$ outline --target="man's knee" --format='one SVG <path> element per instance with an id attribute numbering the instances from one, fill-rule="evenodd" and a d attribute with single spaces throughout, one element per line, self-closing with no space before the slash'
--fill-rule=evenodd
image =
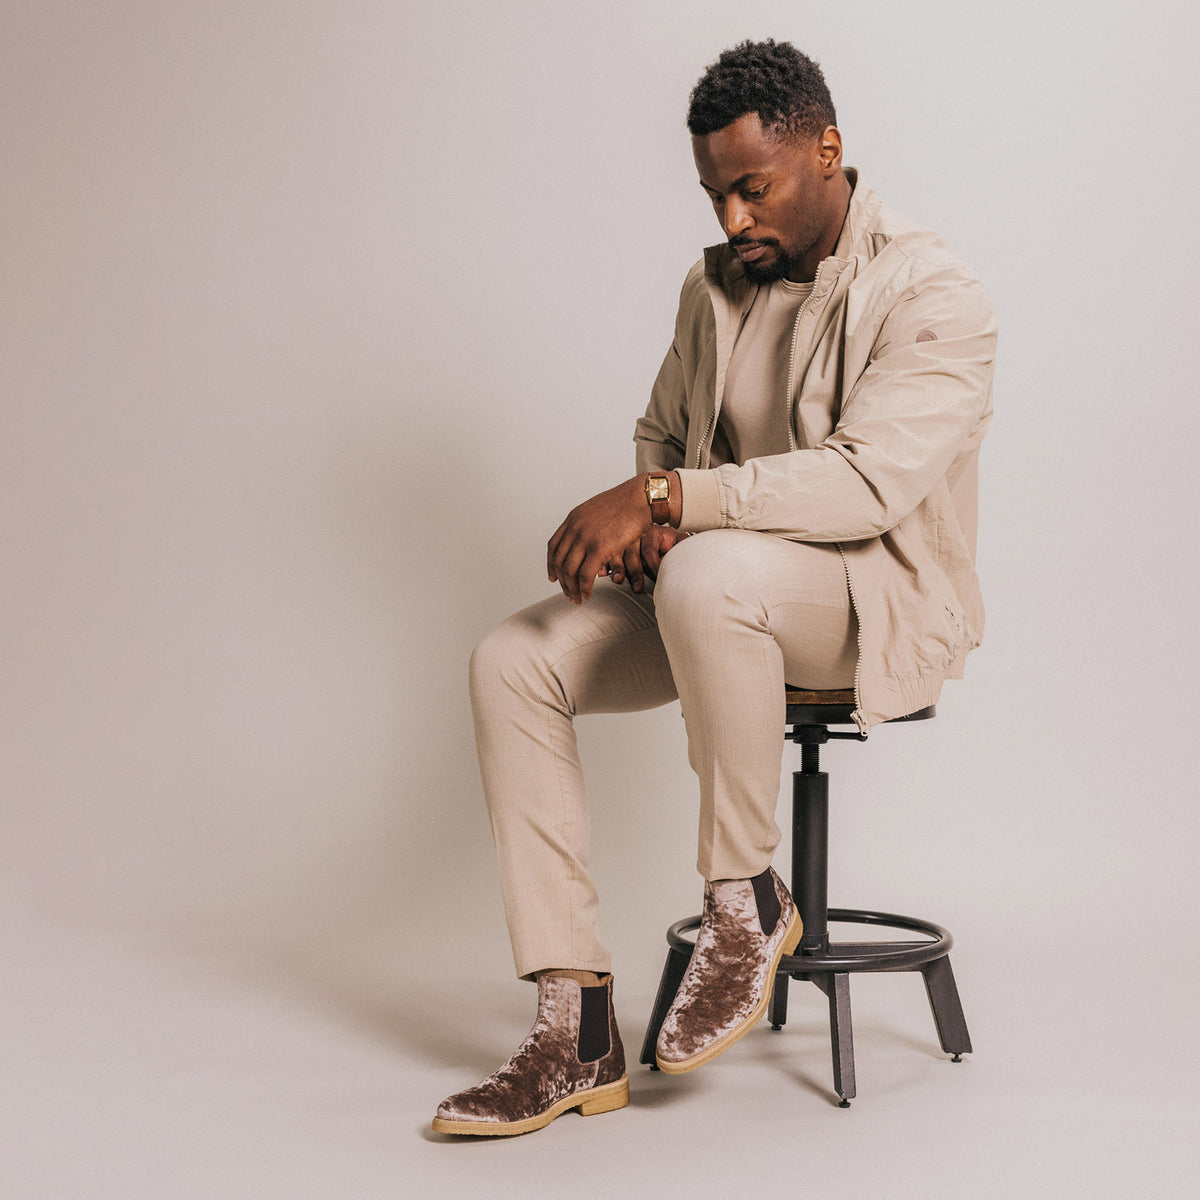
<path id="1" fill-rule="evenodd" d="M 537 648 L 538 640 L 517 614 L 504 621 L 481 639 L 472 651 L 469 661 L 469 680 L 472 702 L 477 705 L 486 704 L 500 692 L 510 692 L 514 689 L 525 690 L 535 673 L 534 664 L 538 656 Z"/>
<path id="2" fill-rule="evenodd" d="M 712 530 L 695 535 L 676 544 L 663 559 L 654 591 L 655 607 L 660 624 L 681 621 L 687 622 L 720 620 L 720 615 L 732 605 L 752 603 L 757 592 L 754 535 L 738 530 Z"/>

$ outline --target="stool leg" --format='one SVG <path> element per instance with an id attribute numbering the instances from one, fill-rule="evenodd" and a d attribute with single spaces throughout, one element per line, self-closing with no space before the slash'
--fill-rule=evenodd
<path id="1" fill-rule="evenodd" d="M 779 1031 L 786 1022 L 788 996 L 789 976 L 786 972 L 780 971 L 775 976 L 768 1014 L 773 1031 Z"/>
<path id="2" fill-rule="evenodd" d="M 829 1006 L 834 1088 L 840 1099 L 840 1107 L 849 1107 L 851 1101 L 856 1095 L 856 1084 L 848 973 L 832 973 L 827 975 L 814 974 L 811 979 L 827 995 Z"/>
<path id="3" fill-rule="evenodd" d="M 668 952 L 650 1021 L 644 1038 L 639 1061 L 654 1070 L 658 1069 L 656 1063 L 656 1045 L 659 1033 L 676 995 L 692 954 L 671 946 Z"/>
<path id="4" fill-rule="evenodd" d="M 921 969 L 932 1013 L 942 1049 L 953 1056 L 953 1061 L 961 1061 L 961 1054 L 972 1052 L 972 1047 L 953 973 L 948 956 L 927 963 Z"/>

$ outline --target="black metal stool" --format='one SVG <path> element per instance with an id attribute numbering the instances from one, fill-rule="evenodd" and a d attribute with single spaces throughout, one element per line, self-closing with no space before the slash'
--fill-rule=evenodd
<path id="1" fill-rule="evenodd" d="M 956 1062 L 972 1048 L 949 959 L 953 939 L 947 930 L 929 920 L 860 909 L 827 908 L 828 775 L 819 769 L 820 746 L 831 739 L 864 740 L 861 733 L 829 730 L 828 725 L 853 725 L 854 696 L 852 691 L 787 691 L 787 739 L 802 745 L 802 770 L 793 773 L 792 868 L 791 891 L 803 921 L 803 936 L 796 953 L 781 958 L 767 1015 L 774 1030 L 780 1030 L 786 1019 L 789 979 L 811 981 L 828 997 L 835 1089 L 844 1108 L 856 1094 L 849 988 L 850 974 L 858 972 L 921 971 L 942 1049 Z M 684 974 L 695 943 L 682 935 L 700 928 L 700 915 L 674 923 L 667 932 L 668 955 L 639 1060 L 655 1069 L 655 1044 Z M 828 922 L 881 926 L 923 935 L 921 940 L 830 943 Z M 906 722 L 936 716 L 934 705 L 897 719 Z"/>

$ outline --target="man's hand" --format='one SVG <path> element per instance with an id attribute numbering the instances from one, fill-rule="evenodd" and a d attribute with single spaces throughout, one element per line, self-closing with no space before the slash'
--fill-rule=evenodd
<path id="1" fill-rule="evenodd" d="M 673 546 L 688 535 L 668 526 L 652 525 L 650 529 L 637 541 L 625 549 L 621 561 L 612 563 L 611 576 L 614 582 L 620 584 L 627 579 L 633 591 L 641 593 L 645 587 L 645 578 L 656 579 L 662 559 Z"/>
<path id="2" fill-rule="evenodd" d="M 558 583 L 567 597 L 577 604 L 590 597 L 596 577 L 605 571 L 609 563 L 619 561 L 625 549 L 634 545 L 652 525 L 650 509 L 645 494 L 645 475 L 639 475 L 595 496 L 573 509 L 548 542 L 547 567 L 549 580 Z"/>
<path id="3" fill-rule="evenodd" d="M 644 476 L 636 476 L 598 495 L 573 508 L 548 542 L 547 567 L 549 580 L 558 583 L 567 597 L 577 604 L 590 597 L 596 577 L 604 571 L 608 562 L 637 540 L 651 525 L 651 515 L 644 488 Z"/>

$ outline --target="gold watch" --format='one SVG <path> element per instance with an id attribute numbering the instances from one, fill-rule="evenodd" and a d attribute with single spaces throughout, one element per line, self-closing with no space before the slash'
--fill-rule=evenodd
<path id="1" fill-rule="evenodd" d="M 650 507 L 653 524 L 665 525 L 669 523 L 670 511 L 669 503 L 671 494 L 670 483 L 670 476 L 665 473 L 652 473 L 647 478 L 644 485 L 647 501 Z"/>

